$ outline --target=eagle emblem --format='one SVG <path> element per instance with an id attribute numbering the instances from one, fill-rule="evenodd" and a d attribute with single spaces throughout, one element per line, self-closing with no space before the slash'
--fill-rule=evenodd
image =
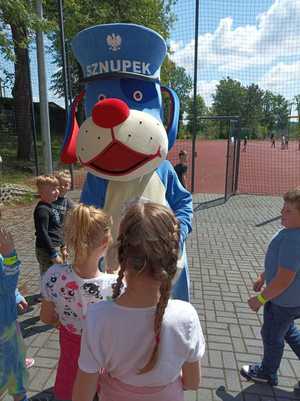
<path id="1" fill-rule="evenodd" d="M 110 50 L 115 51 L 121 50 L 120 49 L 120 48 L 122 41 L 121 36 L 117 34 L 113 33 L 111 35 L 107 35 L 106 40 L 106 41 L 108 45 Z"/>

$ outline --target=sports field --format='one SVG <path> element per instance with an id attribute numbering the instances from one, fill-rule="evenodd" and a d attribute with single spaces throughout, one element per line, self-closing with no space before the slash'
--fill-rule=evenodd
<path id="1" fill-rule="evenodd" d="M 287 190 L 293 187 L 300 185 L 300 152 L 298 149 L 298 141 L 290 141 L 287 149 L 282 150 L 280 141 L 276 141 L 276 147 L 272 149 L 270 141 L 248 141 L 246 151 L 243 151 L 243 144 L 241 143 L 239 174 L 238 187 L 238 192 L 241 193 L 268 195 L 281 195 Z M 195 172 L 195 180 L 194 193 L 220 194 L 224 194 L 225 181 L 227 146 L 227 140 L 197 140 L 196 145 Z M 191 189 L 192 155 L 192 140 L 178 140 L 169 154 L 169 159 L 173 165 L 179 162 L 178 154 L 181 149 L 187 150 L 188 156 L 188 188 Z M 84 180 L 84 172 L 82 169 L 75 174 L 75 188 L 81 188 Z"/>
<path id="2" fill-rule="evenodd" d="M 300 152 L 298 149 L 298 141 L 289 141 L 288 148 L 282 151 L 280 141 L 277 141 L 275 148 L 271 148 L 271 144 L 269 140 L 263 141 L 248 140 L 246 151 L 243 151 L 243 144 L 241 143 L 239 176 L 238 189 L 238 193 L 245 193 L 271 195 L 280 195 L 285 191 L 292 187 L 300 185 Z M 195 174 L 195 182 L 194 193 L 211 193 L 220 194 L 224 193 L 225 181 L 227 142 L 226 140 L 197 140 L 196 145 Z M 189 186 L 191 182 L 192 148 L 192 142 L 189 140 L 181 140 L 176 143 L 169 155 L 170 161 L 174 164 L 178 163 L 178 154 L 180 149 L 184 149 L 188 152 L 189 164 L 188 170 Z"/>

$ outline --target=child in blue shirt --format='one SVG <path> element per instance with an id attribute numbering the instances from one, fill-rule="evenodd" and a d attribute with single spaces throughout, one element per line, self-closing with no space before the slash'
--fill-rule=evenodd
<path id="1" fill-rule="evenodd" d="M 249 307 L 256 312 L 264 305 L 264 317 L 261 333 L 263 341 L 264 351 L 262 362 L 258 364 L 244 365 L 241 370 L 241 374 L 248 379 L 257 382 L 261 382 L 278 385 L 278 378 L 277 374 L 283 354 L 285 341 L 288 343 L 300 360 L 300 331 L 295 324 L 295 320 L 300 318 L 300 206 L 300 188 L 288 191 L 284 196 L 284 205 L 281 212 L 281 221 L 284 228 L 277 232 L 269 244 L 265 258 L 265 271 L 259 275 L 253 286 L 254 291 L 261 293 L 257 296 L 251 297 L 248 301 Z M 300 392 L 299 383 L 295 388 L 296 393 Z M 263 288 L 265 281 L 267 285 Z"/>
<path id="2" fill-rule="evenodd" d="M 27 401 L 26 386 L 28 376 L 25 365 L 25 348 L 23 339 L 17 321 L 16 290 L 19 273 L 20 265 L 14 246 L 13 238 L 4 228 L 0 227 L 0 399 L 6 390 L 14 399 L 14 401 Z"/>

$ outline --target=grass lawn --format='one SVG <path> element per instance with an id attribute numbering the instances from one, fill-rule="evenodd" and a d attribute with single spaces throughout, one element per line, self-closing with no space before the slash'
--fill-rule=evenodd
<path id="1" fill-rule="evenodd" d="M 34 154 L 32 161 L 26 162 L 16 160 L 16 153 L 17 147 L 16 143 L 12 143 L 8 144 L 0 144 L 0 154 L 2 158 L 2 162 L 0 166 L 0 186 L 7 184 L 14 184 L 23 185 L 31 187 L 34 192 L 36 191 L 34 180 L 36 173 Z M 62 144 L 62 138 L 54 137 L 52 139 L 52 155 L 53 169 L 57 168 L 59 161 L 60 152 Z M 36 201 L 36 195 L 28 193 L 9 203 L 6 206 L 26 205 Z M 44 167 L 44 163 L 42 142 L 38 139 L 37 147 L 39 174 L 43 174 Z"/>
<path id="2" fill-rule="evenodd" d="M 2 160 L 2 167 L 0 171 L 0 185 L 5 183 L 22 184 L 34 186 L 34 178 L 36 174 L 35 163 L 34 159 L 29 162 L 24 162 L 16 160 L 16 144 L 12 144 L 8 145 L 10 146 L 1 144 L 0 153 Z M 59 157 L 61 148 L 62 139 L 57 137 L 52 137 L 52 156 L 53 166 L 55 169 L 59 161 Z M 43 174 L 44 164 L 42 141 L 38 141 L 37 144 L 38 166 L 39 170 L 39 174 Z"/>

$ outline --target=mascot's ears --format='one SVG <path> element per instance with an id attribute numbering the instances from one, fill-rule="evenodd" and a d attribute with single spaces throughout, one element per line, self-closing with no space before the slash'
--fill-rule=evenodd
<path id="1" fill-rule="evenodd" d="M 76 113 L 78 108 L 79 103 L 81 102 L 84 96 L 85 92 L 83 90 L 74 100 L 72 104 L 70 112 L 68 113 L 68 117 L 65 137 L 60 157 L 62 162 L 66 164 L 71 164 L 77 162 L 76 151 L 76 144 L 79 128 L 76 117 Z"/>
<path id="2" fill-rule="evenodd" d="M 169 98 L 169 102 L 168 119 L 167 118 L 168 124 L 166 130 L 167 130 L 168 138 L 168 150 L 170 150 L 173 146 L 176 140 L 176 139 L 178 128 L 179 119 L 180 105 L 179 99 L 175 91 L 174 91 L 170 88 L 161 86 L 161 90 L 162 94 L 164 94 Z"/>

